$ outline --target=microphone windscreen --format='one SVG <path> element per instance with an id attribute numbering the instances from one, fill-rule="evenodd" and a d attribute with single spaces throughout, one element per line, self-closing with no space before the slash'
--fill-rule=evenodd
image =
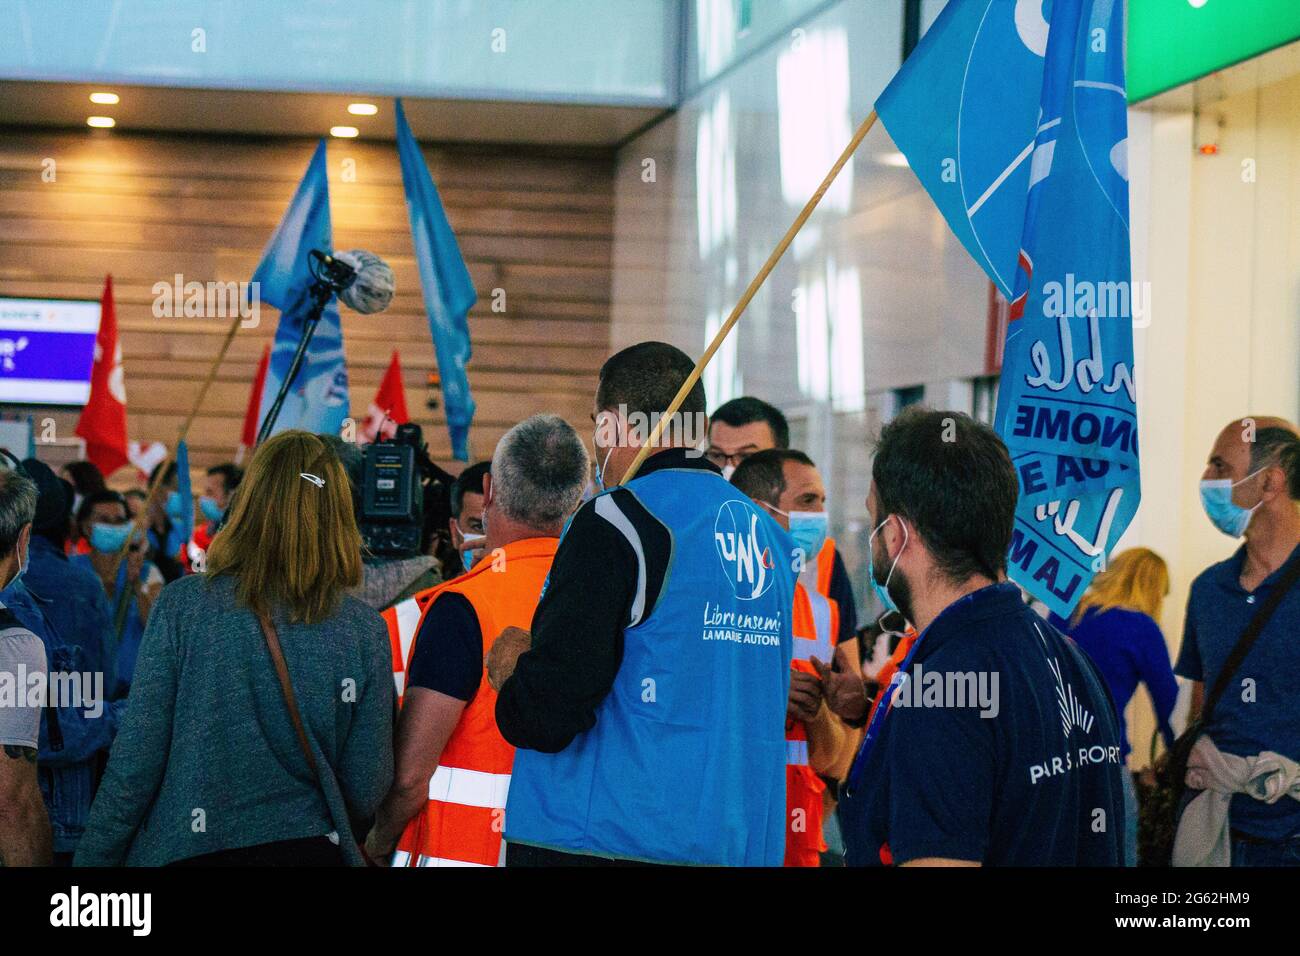
<path id="1" fill-rule="evenodd" d="M 341 300 L 356 312 L 363 314 L 374 314 L 382 311 L 389 306 L 395 291 L 395 279 L 392 269 L 379 257 L 365 250 L 351 250 L 335 253 L 335 258 L 353 267 L 357 273 L 356 280 L 346 289 L 340 293 Z"/>

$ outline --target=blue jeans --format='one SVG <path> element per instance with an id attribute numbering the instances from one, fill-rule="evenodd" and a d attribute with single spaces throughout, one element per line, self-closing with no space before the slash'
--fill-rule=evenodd
<path id="1" fill-rule="evenodd" d="M 1274 842 L 1262 842 L 1258 840 L 1246 840 L 1234 837 L 1231 841 L 1231 866 L 1236 867 L 1300 867 L 1300 836 Z"/>
<path id="2" fill-rule="evenodd" d="M 1122 767 L 1121 772 L 1124 810 L 1125 816 L 1122 846 L 1122 865 L 1128 867 L 1137 867 L 1138 800 L 1133 775 L 1126 767 Z"/>

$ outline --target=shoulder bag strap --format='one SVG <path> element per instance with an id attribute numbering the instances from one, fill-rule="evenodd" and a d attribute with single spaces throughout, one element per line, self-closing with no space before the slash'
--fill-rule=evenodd
<path id="1" fill-rule="evenodd" d="M 316 779 L 327 804 L 330 805 L 329 788 L 311 749 L 306 731 L 291 683 L 287 666 L 275 627 L 268 615 L 258 615 L 261 628 L 281 686 L 282 692 L 303 756 Z M 345 833 L 349 845 L 355 848 L 355 866 L 375 865 L 366 855 L 364 849 L 352 836 L 350 821 L 346 819 L 346 811 L 342 810 L 343 818 L 334 820 L 339 839 L 343 841 Z M 331 782 L 338 798 L 342 797 L 331 771 Z M 348 853 L 345 849 L 344 860 L 348 859 Z"/>
<path id="2" fill-rule="evenodd" d="M 1204 705 L 1199 720 L 1201 727 L 1206 725 L 1215 707 L 1236 672 L 1281 602 L 1300 578 L 1300 549 L 1289 560 L 1281 577 L 1267 598 L 1256 613 L 1226 660 Z"/>
<path id="3" fill-rule="evenodd" d="M 280 684 L 285 702 L 302 752 L 310 768 L 319 781 L 319 770 L 310 746 L 309 742 L 291 683 L 287 666 L 275 627 L 268 615 L 262 614 L 258 618 Z"/>

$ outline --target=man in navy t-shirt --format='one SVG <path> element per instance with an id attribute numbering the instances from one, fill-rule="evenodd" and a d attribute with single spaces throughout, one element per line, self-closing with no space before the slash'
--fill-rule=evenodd
<path id="1" fill-rule="evenodd" d="M 908 409 L 884 428 L 876 453 L 867 505 L 872 516 L 872 576 L 882 601 L 901 610 L 920 635 L 891 688 L 885 688 L 853 767 L 841 813 L 850 864 L 1118 866 L 1124 830 L 1120 738 L 1112 705 L 1096 669 L 1076 646 L 1026 607 L 1016 586 L 1006 580 L 1005 566 L 1019 485 L 1005 446 L 992 430 L 960 413 Z"/>

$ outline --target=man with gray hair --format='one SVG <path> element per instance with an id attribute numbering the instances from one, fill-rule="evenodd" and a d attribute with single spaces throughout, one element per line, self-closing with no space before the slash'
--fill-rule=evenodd
<path id="1" fill-rule="evenodd" d="M 43 642 L 21 624 L 13 613 L 0 602 L 0 686 L 9 685 L 9 692 L 0 694 L 0 866 L 48 865 L 51 860 L 52 837 L 48 816 L 39 788 L 36 770 L 42 700 L 32 699 L 33 689 L 45 684 L 46 660 Z M 26 570 L 38 495 L 36 485 L 18 470 L 0 470 L 0 590 L 16 582 Z"/>
<path id="2" fill-rule="evenodd" d="M 485 554 L 468 573 L 415 596 L 421 616 L 407 657 L 397 738 L 395 782 L 378 812 L 365 846 L 369 857 L 402 866 L 498 865 L 502 857 L 502 821 L 515 749 L 502 738 L 495 721 L 496 693 L 488 681 L 483 661 L 499 635 L 508 628 L 529 628 L 566 521 L 579 504 L 590 473 L 585 444 L 569 424 L 555 415 L 537 415 L 513 427 L 498 443 L 489 473 L 483 476 Z"/>

